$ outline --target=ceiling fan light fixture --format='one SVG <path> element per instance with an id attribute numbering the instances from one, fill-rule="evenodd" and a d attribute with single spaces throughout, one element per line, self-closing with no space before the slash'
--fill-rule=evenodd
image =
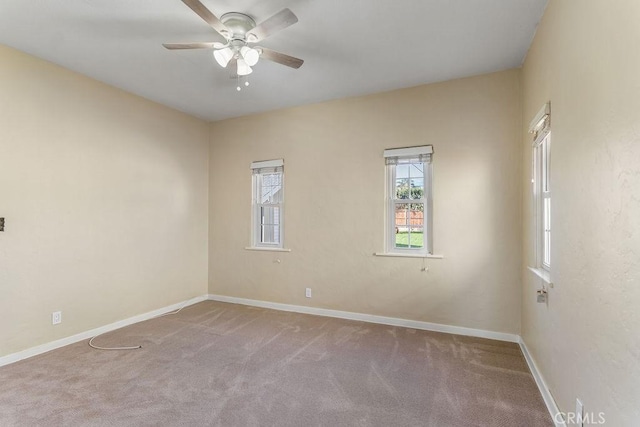
<path id="1" fill-rule="evenodd" d="M 238 76 L 245 76 L 251 74 L 253 70 L 251 68 L 245 61 L 244 59 L 240 58 L 237 61 L 237 72 Z"/>
<path id="2" fill-rule="evenodd" d="M 233 58 L 233 51 L 228 47 L 219 50 L 215 50 L 213 53 L 215 59 L 218 63 L 218 64 L 224 68 L 228 65 L 229 61 Z"/>
<path id="3" fill-rule="evenodd" d="M 259 59 L 259 52 L 255 49 L 251 48 L 247 46 L 243 46 L 240 50 L 242 57 L 247 64 L 247 65 L 252 66 L 256 65 Z"/>
<path id="4" fill-rule="evenodd" d="M 181 0 L 188 7 L 224 38 L 225 42 L 163 43 L 164 47 L 169 50 L 184 49 L 213 49 L 213 57 L 222 68 L 231 68 L 232 77 L 237 78 L 237 90 L 241 91 L 243 87 L 249 87 L 249 82 L 244 77 L 252 73 L 252 68 L 262 59 L 278 63 L 291 68 L 298 69 L 303 64 L 303 60 L 266 48 L 250 45 L 261 41 L 286 28 L 296 23 L 298 19 L 292 11 L 286 8 L 257 24 L 251 16 L 238 12 L 229 12 L 224 14 L 219 18 L 202 3 L 213 0 Z"/>

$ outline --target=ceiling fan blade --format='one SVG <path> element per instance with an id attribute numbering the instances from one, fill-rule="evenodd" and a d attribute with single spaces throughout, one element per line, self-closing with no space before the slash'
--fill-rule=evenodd
<path id="1" fill-rule="evenodd" d="M 223 37 L 228 38 L 231 34 L 228 28 L 208 9 L 198 0 L 181 0 L 197 14 L 215 30 L 223 36 Z"/>
<path id="2" fill-rule="evenodd" d="M 301 67 L 304 62 L 302 59 L 297 58 L 266 48 L 260 47 L 261 52 L 260 57 L 264 59 L 272 61 L 289 67 L 297 69 Z"/>
<path id="3" fill-rule="evenodd" d="M 247 41 L 252 42 L 258 42 L 287 27 L 298 22 L 298 19 L 292 11 L 286 8 L 262 22 L 252 29 L 248 31 L 247 37 Z"/>
<path id="4" fill-rule="evenodd" d="M 218 49 L 225 48 L 226 44 L 218 42 L 193 42 L 189 43 L 163 43 L 163 46 L 167 49 L 171 50 L 188 49 Z"/>

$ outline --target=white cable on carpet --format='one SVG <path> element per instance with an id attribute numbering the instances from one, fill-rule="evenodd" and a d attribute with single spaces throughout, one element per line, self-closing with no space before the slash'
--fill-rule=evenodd
<path id="1" fill-rule="evenodd" d="M 100 334 L 93 337 L 89 340 L 89 346 L 95 349 L 100 350 L 130 350 L 139 349 L 143 347 L 140 345 L 136 346 L 124 347 L 103 347 L 97 346 L 92 343 L 94 339 L 102 335 L 103 334 Z"/>
<path id="2" fill-rule="evenodd" d="M 97 346 L 93 344 L 93 340 L 98 337 L 106 333 L 105 331 L 104 333 L 95 336 L 90 339 L 88 344 L 92 348 L 99 350 L 131 350 L 140 349 L 143 347 L 140 345 L 136 346 L 120 347 L 105 347 Z M 177 314 L 186 306 L 183 306 L 178 309 L 172 312 L 167 312 L 151 318 L 152 319 L 164 316 Z M 110 332 L 112 331 L 107 331 Z"/>

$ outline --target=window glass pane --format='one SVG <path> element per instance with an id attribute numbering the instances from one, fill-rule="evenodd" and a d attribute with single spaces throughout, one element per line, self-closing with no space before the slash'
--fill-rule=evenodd
<path id="1" fill-rule="evenodd" d="M 407 178 L 409 178 L 409 165 L 407 164 L 399 164 L 397 165 L 396 166 L 396 179 Z"/>
<path id="2" fill-rule="evenodd" d="M 411 227 L 410 230 L 409 237 L 408 241 L 411 248 L 424 248 L 424 240 L 423 235 L 424 235 L 423 231 L 424 231 L 423 227 Z"/>
<path id="3" fill-rule="evenodd" d="M 400 203 L 395 205 L 395 223 L 396 233 L 403 232 L 407 232 L 409 224 L 409 204 Z"/>
<path id="4" fill-rule="evenodd" d="M 395 204 L 395 235 L 394 246 L 397 248 L 420 248 L 424 247 L 424 241 L 423 237 L 424 227 L 424 203 L 418 203 L 416 204 Z"/>
<path id="5" fill-rule="evenodd" d="M 402 178 L 400 179 L 396 179 L 395 189 L 395 199 L 409 199 L 410 195 L 410 185 L 409 178 Z"/>
<path id="6" fill-rule="evenodd" d="M 281 173 L 269 173 L 267 174 L 263 174 L 262 177 L 263 185 L 268 186 L 279 186 L 281 183 L 282 177 Z"/>
<path id="7" fill-rule="evenodd" d="M 549 159 L 549 139 L 548 137 L 542 142 L 543 152 L 543 157 L 542 161 L 543 169 L 543 191 L 548 193 L 549 189 Z"/>
<path id="8" fill-rule="evenodd" d="M 424 163 L 420 162 L 409 162 L 396 165 L 395 198 L 398 199 L 422 199 L 424 196 Z"/>
<path id="9" fill-rule="evenodd" d="M 395 242 L 394 246 L 397 248 L 408 248 L 409 246 L 409 235 L 408 231 L 404 231 L 406 232 L 397 232 L 395 238 Z"/>
<path id="10" fill-rule="evenodd" d="M 281 202 L 282 202 L 282 187 L 280 186 L 271 186 L 269 189 L 268 197 L 266 202 L 264 203 L 270 203 L 277 204 Z"/>
<path id="11" fill-rule="evenodd" d="M 544 198 L 543 217 L 543 226 L 544 230 L 543 239 L 544 240 L 543 245 L 544 250 L 543 257 L 543 261 L 545 265 L 550 266 L 550 239 L 551 229 L 550 218 L 551 220 L 550 209 L 551 202 L 550 198 Z"/>
<path id="12" fill-rule="evenodd" d="M 395 240 L 395 248 L 404 248 L 419 249 L 424 247 L 423 229 L 411 227 L 404 232 L 400 232 L 396 233 Z"/>
<path id="13" fill-rule="evenodd" d="M 258 203 L 264 204 L 267 203 L 280 203 L 282 200 L 282 173 L 273 173 L 271 174 L 264 174 L 261 178 L 259 188 Z"/>
<path id="14" fill-rule="evenodd" d="M 409 246 L 409 235 L 408 228 L 405 228 L 406 231 L 401 231 L 396 233 L 395 238 L 395 244 L 394 244 L 396 248 L 408 248 Z"/>
<path id="15" fill-rule="evenodd" d="M 415 203 L 410 205 L 410 221 L 409 219 L 410 226 L 409 230 L 408 243 L 410 248 L 422 248 L 424 245 L 424 241 L 423 237 L 424 231 L 424 203 Z"/>
<path id="16" fill-rule="evenodd" d="M 268 243 L 279 244 L 280 240 L 280 209 L 276 206 L 264 206 L 260 208 L 261 214 L 261 236 L 260 243 Z"/>
<path id="17" fill-rule="evenodd" d="M 410 205 L 410 225 L 413 226 L 424 227 L 424 203 L 415 203 Z"/>
<path id="18" fill-rule="evenodd" d="M 279 207 L 275 206 L 262 206 L 261 209 L 261 224 L 266 225 L 279 225 L 280 216 Z"/>
<path id="19" fill-rule="evenodd" d="M 272 225 L 261 225 L 261 243 L 266 243 L 279 244 L 279 230 L 278 226 Z"/>
<path id="20" fill-rule="evenodd" d="M 264 184 L 264 180 L 261 180 L 261 183 L 258 189 L 258 203 L 265 203 L 269 200 L 270 194 L 270 186 Z"/>
<path id="21" fill-rule="evenodd" d="M 409 168 L 410 177 L 417 177 L 419 178 L 424 177 L 424 163 L 420 162 L 415 162 L 410 164 L 410 170 Z"/>
<path id="22" fill-rule="evenodd" d="M 416 199 L 422 199 L 424 196 L 424 179 L 422 178 L 412 178 L 410 184 L 410 198 L 415 200 Z"/>

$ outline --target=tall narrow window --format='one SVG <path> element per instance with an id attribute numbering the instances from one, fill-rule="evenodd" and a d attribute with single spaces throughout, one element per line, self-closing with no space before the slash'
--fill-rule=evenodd
<path id="1" fill-rule="evenodd" d="M 254 162 L 250 165 L 253 173 L 252 222 L 252 246 L 257 247 L 264 247 L 283 248 L 283 213 L 284 191 L 284 163 L 282 159 L 275 160 Z"/>
<path id="2" fill-rule="evenodd" d="M 384 154 L 386 166 L 387 193 L 386 238 L 386 252 L 424 255 L 432 253 L 432 221 L 431 170 L 432 146 L 415 147 L 385 150 Z"/>
<path id="3" fill-rule="evenodd" d="M 536 246 L 536 266 L 545 270 L 549 270 L 551 265 L 551 189 L 550 156 L 551 143 L 550 132 L 550 105 L 546 103 L 531 123 L 530 131 L 533 135 L 533 175 L 532 182 L 533 186 L 534 214 L 536 230 L 535 242 Z"/>

